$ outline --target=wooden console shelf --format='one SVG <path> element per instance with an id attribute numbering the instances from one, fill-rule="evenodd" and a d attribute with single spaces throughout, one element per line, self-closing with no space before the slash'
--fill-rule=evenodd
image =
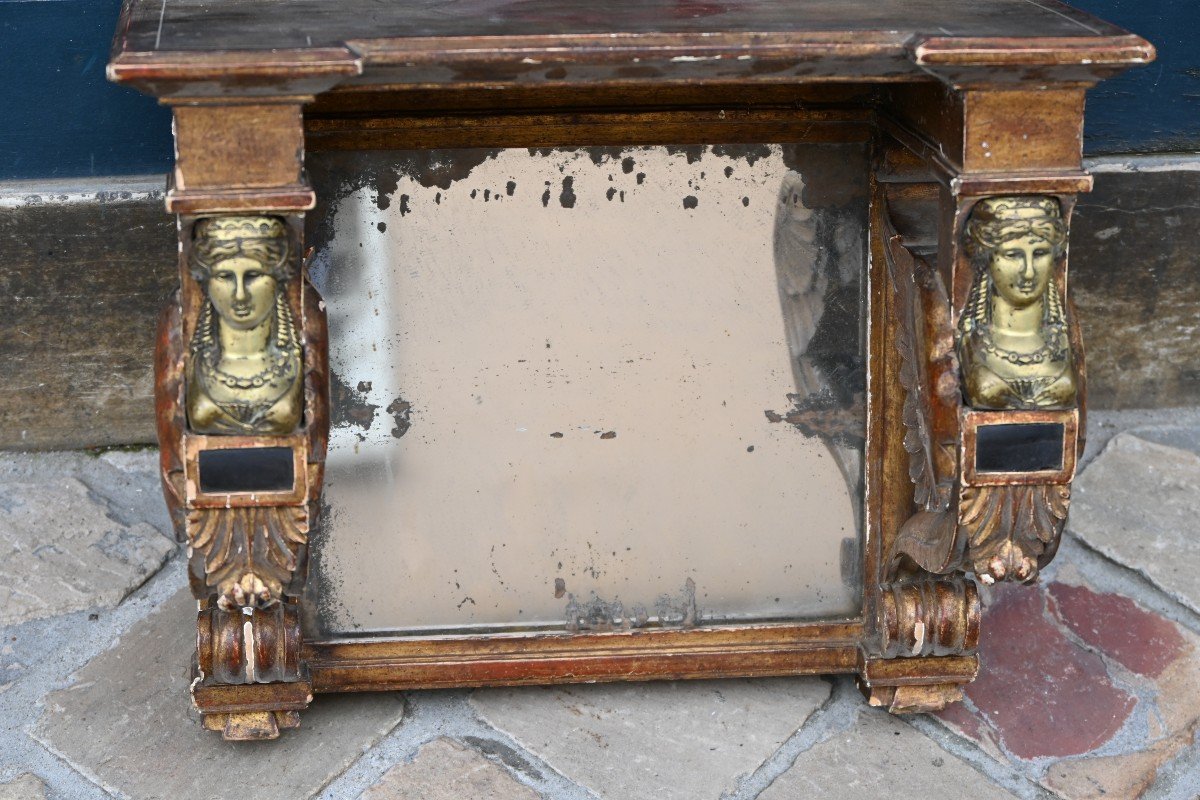
<path id="1" fill-rule="evenodd" d="M 208 727 L 231 739 L 272 738 L 298 724 L 313 692 L 854 672 L 871 702 L 899 713 L 940 708 L 976 676 L 981 584 L 1033 581 L 1056 551 L 1085 434 L 1085 360 L 1069 291 L 1067 235 L 1076 195 L 1092 188 L 1080 156 L 1085 91 L 1097 82 L 1155 57 L 1147 41 L 1052 0 L 758 0 L 754 2 L 486 0 L 460 5 L 339 0 L 126 0 L 107 73 L 173 108 L 176 154 L 166 208 L 178 216 L 180 292 L 161 317 L 156 365 L 163 486 L 199 604 L 194 700 Z M 756 336 L 778 346 L 796 405 L 738 416 L 760 364 Z M 633 316 L 661 366 L 579 371 L 586 353 L 623 353 L 622 326 Z M 650 592 L 647 563 L 687 578 L 682 594 L 648 606 L 616 602 L 611 591 Z M 532 408 L 579 409 L 597 397 L 624 425 L 557 426 Z M 547 371 L 517 383 L 496 383 L 493 358 L 525 366 L 524 338 Z M 816 471 L 767 487 L 748 464 L 779 464 L 761 474 L 787 477 L 797 447 Z M 673 418 L 660 385 L 675 358 L 686 385 Z M 462 379 L 471 358 L 488 390 L 413 389 Z M 738 502 L 753 507 L 742 532 L 714 533 Z M 557 567 L 528 555 L 555 524 Z M 722 413 L 749 432 L 720 452 Z M 543 266 L 554 246 L 582 260 L 565 271 Z M 455 398 L 471 390 L 491 418 L 476 417 Z M 523 306 L 555 327 L 562 335 L 531 331 Z M 510 407 L 546 426 L 533 441 Z M 525 243 L 488 255 L 507 230 Z M 570 561 L 599 537 L 591 567 Z M 439 502 L 444 483 L 461 479 L 466 489 Z M 417 283 L 461 270 L 460 284 Z M 480 163 L 490 183 L 463 183 Z M 727 395 L 704 394 L 726 374 Z M 639 408 L 619 388 L 648 394 Z M 607 224 L 629 236 L 588 234 Z M 380 400 L 387 380 L 405 389 Z M 457 607 L 437 593 L 454 584 Z"/>

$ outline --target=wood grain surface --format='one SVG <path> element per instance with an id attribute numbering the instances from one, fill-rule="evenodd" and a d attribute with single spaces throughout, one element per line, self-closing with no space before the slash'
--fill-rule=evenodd
<path id="1" fill-rule="evenodd" d="M 152 360 L 156 316 L 177 283 L 173 219 L 163 213 L 161 188 L 156 192 L 98 192 L 79 202 L 53 202 L 62 193 L 32 194 L 22 199 L 17 207 L 0 209 L 0 236 L 6 244 L 4 260 L 0 261 L 0 295 L 6 308 L 4 325 L 0 325 L 0 359 L 5 379 L 0 386 L 0 447 L 15 449 L 66 448 L 143 443 L 153 441 Z"/>
<path id="2" fill-rule="evenodd" d="M 439 0 L 384 4 L 369 0 L 287 0 L 268 4 L 251 0 L 133 0 L 125 46 L 130 51 L 203 51 L 329 47 L 360 39 L 525 36 L 576 36 L 588 34 L 775 33 L 853 32 L 863 34 L 858 41 L 904 41 L 916 34 L 962 37 L 1081 37 L 1121 35 L 1120 29 L 1053 2 L 1021 0 L 871 0 L 619 0 L 601 5 L 555 0 L 474 0 L 450 5 Z"/>
<path id="3" fill-rule="evenodd" d="M 451 6 L 430 0 L 396 5 L 353 0 L 333 4 L 314 0 L 289 0 L 268 5 L 244 0 L 127 0 L 114 44 L 108 76 L 163 98 L 232 95 L 315 95 L 337 86 L 556 86 L 737 80 L 756 83 L 859 80 L 929 80 L 933 75 L 947 82 L 1045 80 L 1087 84 L 1153 58 L 1154 49 L 1140 38 L 1053 0 L 936 1 L 738 0 L 623 0 L 601 7 L 561 0 L 476 0 Z"/>

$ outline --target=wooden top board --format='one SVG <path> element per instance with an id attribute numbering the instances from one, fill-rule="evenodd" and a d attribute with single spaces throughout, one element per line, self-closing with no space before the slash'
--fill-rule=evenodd
<path id="1" fill-rule="evenodd" d="M 932 75 L 953 82 L 950 72 L 977 67 L 1018 80 L 1090 83 L 1124 67 L 1153 59 L 1153 48 L 1140 38 L 1053 0 L 611 0 L 605 3 L 565 0 L 126 0 L 114 47 L 110 77 L 158 95 L 195 94 L 318 92 L 343 84 L 395 84 L 411 86 L 553 84 L 577 85 L 648 81 L 705 81 L 924 80 Z"/>

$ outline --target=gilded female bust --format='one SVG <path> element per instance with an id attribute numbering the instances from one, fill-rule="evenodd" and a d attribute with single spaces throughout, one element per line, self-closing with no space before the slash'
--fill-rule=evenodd
<path id="1" fill-rule="evenodd" d="M 282 220 L 270 217 L 217 217 L 198 221 L 189 260 L 190 273 L 203 289 L 205 300 L 191 343 L 187 372 L 187 411 L 191 430 L 208 434 L 286 434 L 299 426 L 303 408 L 302 352 L 285 288 L 292 275 L 287 230 Z"/>
<path id="2" fill-rule="evenodd" d="M 1057 199 L 1041 196 L 1013 196 L 984 199 L 975 207 L 967 227 L 967 248 L 975 266 L 975 279 L 959 325 L 958 347 L 963 373 L 966 398 L 970 406 L 986 409 L 1064 408 L 1075 404 L 1076 386 L 1065 314 L 1054 276 L 1056 264 L 1065 246 L 1066 230 Z"/>

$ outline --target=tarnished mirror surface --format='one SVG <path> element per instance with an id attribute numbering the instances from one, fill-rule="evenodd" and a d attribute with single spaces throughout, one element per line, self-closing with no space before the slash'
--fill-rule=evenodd
<path id="1" fill-rule="evenodd" d="M 308 161 L 321 204 L 310 217 L 311 274 L 329 309 L 333 407 L 323 527 L 314 544 L 309 586 L 311 637 L 378 632 L 542 628 L 578 630 L 777 619 L 839 619 L 859 613 L 864 422 L 866 160 L 863 145 L 789 145 L 316 153 Z"/>

